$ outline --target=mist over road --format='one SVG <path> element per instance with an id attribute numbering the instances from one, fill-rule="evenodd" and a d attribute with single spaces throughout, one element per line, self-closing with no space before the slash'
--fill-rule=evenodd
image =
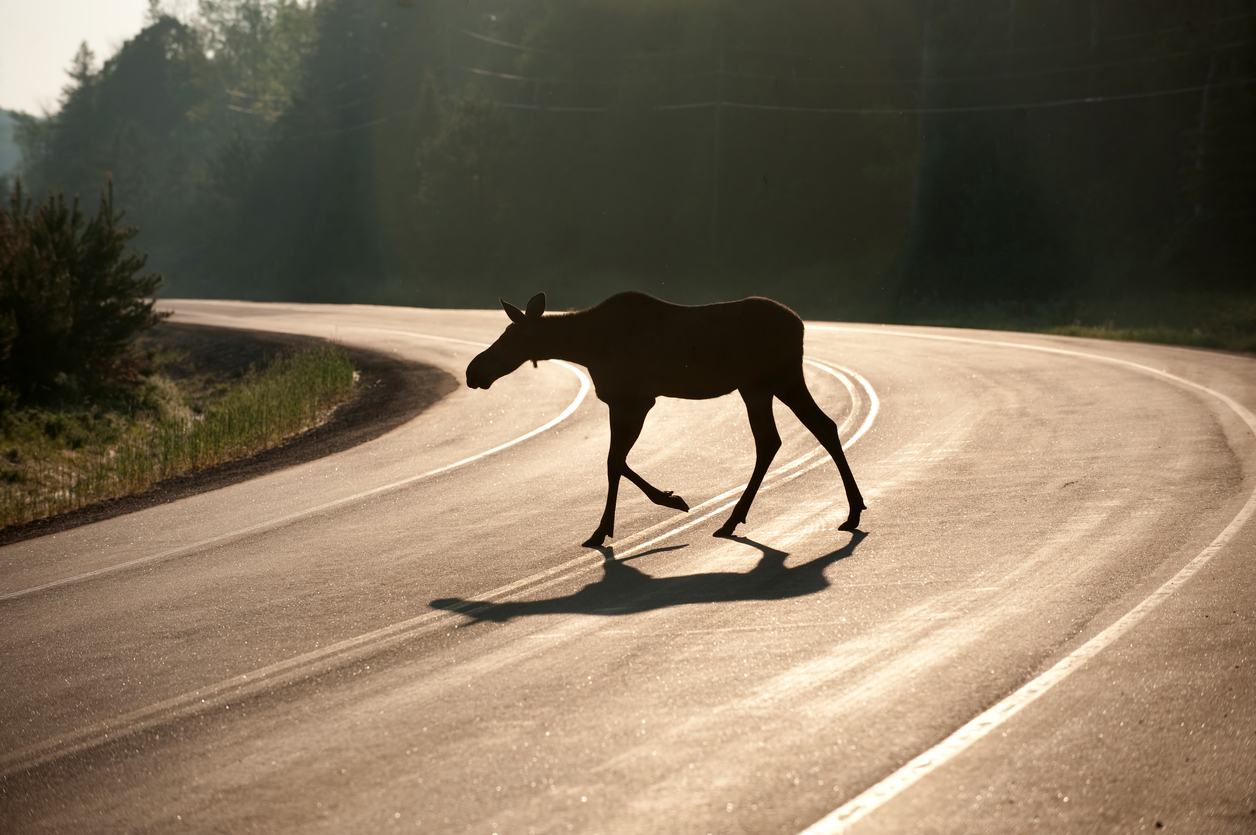
<path id="1" fill-rule="evenodd" d="M 859 533 L 838 532 L 847 508 L 837 469 L 788 410 L 776 405 L 784 445 L 738 537 L 712 538 L 753 468 L 754 448 L 741 398 L 658 402 L 629 461 L 648 481 L 689 501 L 688 515 L 658 507 L 625 482 L 609 549 L 582 549 L 605 501 L 606 412 L 580 368 L 555 362 L 526 365 L 485 392 L 461 388 L 389 434 L 332 456 L 136 513 L 0 549 L 0 831 L 362 831 L 650 833 L 853 831 L 1012 831 L 1041 823 L 1059 830 L 1256 831 L 1256 493 L 1256 360 L 1214 352 L 992 332 L 809 323 L 807 385 L 837 423 L 868 506 Z M 171 300 L 177 321 L 311 334 L 429 364 L 455 375 L 507 325 L 503 312 Z"/>

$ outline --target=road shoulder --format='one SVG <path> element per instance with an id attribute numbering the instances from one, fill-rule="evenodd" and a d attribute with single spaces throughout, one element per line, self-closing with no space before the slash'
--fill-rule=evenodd
<path id="1" fill-rule="evenodd" d="M 328 421 L 278 446 L 249 457 L 161 481 L 143 493 L 97 502 L 74 510 L 0 530 L 0 547 L 57 533 L 247 481 L 269 473 L 331 455 L 372 440 L 413 419 L 459 386 L 459 382 L 443 370 L 378 352 L 342 345 L 362 377 L 357 397 L 337 409 Z M 258 358 L 271 356 L 284 349 L 315 344 L 324 340 L 303 336 L 170 322 L 162 327 L 178 331 L 179 340 L 195 350 L 226 346 L 224 364 L 246 364 Z"/>

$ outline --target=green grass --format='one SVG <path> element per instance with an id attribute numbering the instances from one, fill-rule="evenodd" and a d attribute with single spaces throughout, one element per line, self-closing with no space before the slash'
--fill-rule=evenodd
<path id="1" fill-rule="evenodd" d="M 1256 353 L 1256 332 L 1192 327 L 1175 327 L 1163 325 L 1136 327 L 1118 327 L 1110 324 L 1088 326 L 1080 324 L 1034 329 L 1038 332 L 1049 334 L 1205 348 L 1250 353 Z"/>
<path id="2" fill-rule="evenodd" d="M 1207 348 L 1256 353 L 1256 299 L 1245 297 L 1227 297 L 1178 293 L 1109 300 L 1092 300 L 1067 302 L 942 304 L 938 303 L 903 305 L 881 319 L 893 323 L 1017 331 Z"/>
<path id="3" fill-rule="evenodd" d="M 1043 333 L 1124 341 L 1132 341 L 1219 349 L 1248 352 L 1256 352 L 1256 334 L 1240 334 L 1232 335 L 1197 329 L 1176 328 L 1163 326 L 1121 328 L 1109 325 L 1089 326 L 1076 324 L 1042 329 Z"/>
<path id="4" fill-rule="evenodd" d="M 357 375 L 346 355 L 334 346 L 325 346 L 278 358 L 262 370 L 252 370 L 236 383 L 219 387 L 195 412 L 186 393 L 167 377 L 152 376 L 132 400 L 126 412 L 91 405 L 21 410 L 4 416 L 0 441 L 0 526 L 18 524 L 80 507 L 97 501 L 141 492 L 168 477 L 207 468 L 270 448 L 319 423 L 350 396 Z"/>

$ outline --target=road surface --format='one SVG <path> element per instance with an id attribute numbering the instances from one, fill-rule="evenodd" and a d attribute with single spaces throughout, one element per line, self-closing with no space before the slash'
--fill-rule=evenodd
<path id="1" fill-rule="evenodd" d="M 582 549 L 605 500 L 606 413 L 579 367 L 550 361 L 522 368 L 484 392 L 461 388 L 398 429 L 353 449 L 223 489 L 0 549 L 0 831 L 768 833 L 1042 831 L 1256 832 L 1256 360 L 1214 352 L 1005 333 L 813 323 L 807 328 L 807 377 L 818 402 L 836 419 L 868 507 L 859 533 L 838 532 L 847 510 L 837 470 L 793 417 L 777 404 L 784 446 L 737 539 L 712 538 L 753 467 L 753 446 L 740 398 L 659 402 L 629 460 L 639 473 L 690 502 L 688 515 L 657 507 L 625 483 L 611 549 Z M 507 323 L 501 312 L 170 301 L 179 321 L 320 335 L 436 366 L 456 375 Z"/>

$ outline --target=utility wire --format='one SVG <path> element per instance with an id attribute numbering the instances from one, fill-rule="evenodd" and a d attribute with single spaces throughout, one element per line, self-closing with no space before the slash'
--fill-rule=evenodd
<path id="1" fill-rule="evenodd" d="M 1227 50 L 1252 45 L 1251 39 L 1154 56 L 1049 69 L 1005 73 L 931 77 L 928 83 L 950 83 L 1048 76 L 1176 59 L 1213 51 Z M 714 76 L 716 71 L 682 74 L 639 79 L 593 80 L 549 79 L 496 72 L 476 67 L 458 66 L 460 70 L 478 75 L 535 84 L 605 86 L 657 83 Z M 899 79 L 890 78 L 854 79 L 831 76 L 797 76 L 790 74 L 788 81 L 815 84 L 850 85 L 866 84 L 920 86 L 921 78 Z M 451 25 L 450 30 L 493 44 L 525 52 L 572 57 L 607 56 L 603 53 L 547 50 L 509 42 Z M 306 95 L 335 92 L 371 80 L 377 73 L 364 73 L 355 78 L 317 90 L 301 91 Z M 1107 43 L 1152 36 L 1180 30 L 1188 24 L 1180 24 L 1173 27 L 1108 38 L 1095 43 Z M 732 51 L 792 57 L 813 57 L 806 53 L 774 51 L 756 47 L 726 47 Z M 703 47 L 683 51 L 618 54 L 630 58 L 694 54 L 707 51 L 716 47 Z M 911 58 L 918 61 L 919 56 L 863 54 L 825 55 L 826 58 L 858 57 L 877 58 Z M 783 75 L 725 72 L 726 77 L 772 79 L 787 78 Z M 332 110 L 342 110 L 360 104 L 376 101 L 382 96 L 378 94 L 333 106 Z M 1215 20 L 1199 25 L 1208 26 L 1248 19 L 1255 15 L 1245 14 Z M 1045 51 L 1083 45 L 1078 43 L 1012 50 L 1016 52 Z M 1007 54 L 1007 49 L 985 52 L 939 53 L 940 56 Z M 227 90 L 228 95 L 241 98 L 259 98 L 241 91 Z M 249 112 L 236 108 L 228 108 L 238 112 Z"/>
<path id="2" fill-rule="evenodd" d="M 983 105 L 940 107 L 888 107 L 866 108 L 808 107 L 757 104 L 726 100 L 660 105 L 651 108 L 660 111 L 674 111 L 724 106 L 736 109 L 811 114 L 848 115 L 910 115 L 994 112 L 1046 109 L 1087 104 L 1098 104 L 1154 98 L 1202 92 L 1210 88 L 1252 84 L 1256 79 L 1248 78 L 1230 80 L 1208 84 L 1132 93 L 1082 97 L 1044 101 Z M 608 113 L 611 108 L 603 106 L 571 106 L 494 102 L 496 106 L 508 109 L 563 112 Z M 361 124 L 287 139 L 307 139 L 353 132 L 384 123 L 400 117 L 417 113 L 419 108 L 414 106 Z M 229 105 L 230 109 L 245 112 L 235 107 Z"/>
<path id="3" fill-rule="evenodd" d="M 481 68 L 455 65 L 455 68 L 476 75 L 520 82 L 549 85 L 592 86 L 623 86 L 629 84 L 645 84 L 713 77 L 720 73 L 716 70 L 694 73 L 642 78 L 624 78 L 612 80 L 572 79 L 553 79 L 496 72 Z M 776 78 L 773 76 L 752 76 L 766 78 Z"/>
<path id="4" fill-rule="evenodd" d="M 773 75 L 727 71 L 723 73 L 725 77 L 842 85 L 879 84 L 893 85 L 920 86 L 922 82 L 937 83 L 986 81 L 1004 81 L 1008 79 L 1039 77 L 1142 64 L 1206 54 L 1253 45 L 1254 41 L 1246 40 L 1219 45 L 1205 49 L 1179 52 L 1141 58 L 1074 66 L 1070 67 L 1009 73 L 1005 72 L 956 76 L 932 76 L 927 79 L 916 77 L 904 79 L 878 79 L 844 78 L 832 76 L 787 76 L 783 74 Z M 703 73 L 655 78 L 647 81 L 664 81 L 679 78 L 709 77 L 719 73 L 715 70 Z M 541 79 L 528 79 L 542 83 L 584 83 L 552 81 Z"/>
<path id="5" fill-rule="evenodd" d="M 608 80 L 578 79 L 552 79 L 491 71 L 483 68 L 455 65 L 449 67 L 474 75 L 533 85 L 614 87 L 629 84 L 653 84 L 722 76 L 815 84 L 897 84 L 918 87 L 923 83 L 946 83 L 1046 76 L 1171 60 L 1199 54 L 1252 46 L 1251 39 L 1222 44 L 1206 49 L 1182 51 L 1154 56 L 1043 70 L 979 75 L 902 79 L 847 79 L 831 77 L 797 77 L 730 72 L 720 70 L 648 78 Z M 727 105 L 736 109 L 822 114 L 932 114 L 988 112 L 1037 109 L 1151 98 L 1203 91 L 1208 85 L 1133 93 L 1060 99 L 1050 101 L 929 108 L 915 107 L 897 108 L 805 107 L 757 104 L 724 100 L 658 105 L 657 110 L 684 110 Z M 611 109 L 604 106 L 570 106 L 497 102 L 498 106 L 510 109 L 568 112 L 603 113 Z M 591 55 L 595 53 L 549 51 L 514 44 L 455 27 L 448 28 L 490 43 L 520 50 L 559 55 Z M 384 123 L 400 116 L 417 112 L 418 108 L 411 108 L 369 122 L 314 134 L 302 138 L 347 133 Z M 381 90 L 372 95 L 333 106 L 329 110 L 336 112 L 382 100 L 388 91 Z M 1176 27 L 1116 37 L 1108 40 L 1122 40 L 1159 34 L 1180 29 Z M 372 76 L 368 73 L 324 90 L 329 92 L 369 80 Z M 689 50 L 685 52 L 659 53 L 630 53 L 628 57 L 689 54 L 706 50 Z M 263 114 L 228 103 L 227 110 L 253 115 Z M 1241 15 L 1212 21 L 1207 25 L 1246 19 L 1254 15 Z M 422 83 L 409 80 L 400 83 L 401 93 Z M 258 98 L 230 89 L 228 94 L 239 99 Z M 1249 84 L 1251 79 L 1241 79 L 1221 84 Z"/>
<path id="6" fill-rule="evenodd" d="M 611 87 L 633 84 L 653 84 L 719 76 L 742 79 L 752 79 L 852 86 L 867 84 L 903 85 L 915 88 L 924 83 L 941 83 L 987 81 L 1001 81 L 1011 78 L 1025 78 L 1072 73 L 1175 59 L 1252 45 L 1254 41 L 1240 41 L 1219 45 L 1209 50 L 1188 51 L 1115 62 L 1108 62 L 1063 68 L 1015 73 L 1000 73 L 960 76 L 915 77 L 907 79 L 870 79 L 805 76 L 791 77 L 787 76 L 712 70 L 703 72 L 643 78 L 625 78 L 614 80 L 561 79 L 497 72 L 477 67 L 453 65 L 458 70 L 475 75 L 522 83 L 558 86 L 588 86 Z M 374 101 L 380 97 L 375 96 L 361 101 Z M 359 102 L 351 102 L 341 107 L 346 107 Z"/>
<path id="7" fill-rule="evenodd" d="M 633 53 L 608 53 L 604 51 L 561 51 L 529 46 L 499 39 L 456 26 L 450 26 L 449 29 L 479 40 L 518 51 L 566 57 L 631 58 L 649 58 L 701 53 L 721 49 L 732 51 L 791 57 L 815 57 L 810 53 L 767 49 L 758 47 L 737 45 L 710 45 L 683 50 Z M 1156 36 L 1191 28 L 1220 25 L 1253 18 L 1256 13 L 1246 13 L 1196 24 L 1187 22 L 1159 29 L 1113 36 L 1093 41 L 1078 41 L 1033 47 L 1006 49 L 936 53 L 937 57 L 1018 54 L 1080 48 L 1092 49 L 1099 45 Z M 912 53 L 828 53 L 825 58 L 851 58 L 919 60 L 920 54 Z"/>
<path id="8" fill-rule="evenodd" d="M 1103 45 L 1158 36 L 1190 28 L 1194 26 L 1203 27 L 1232 23 L 1256 17 L 1256 13 L 1247 13 L 1196 24 L 1188 22 L 1159 29 L 1113 36 L 1091 41 L 1073 41 L 1048 45 L 1023 47 L 1010 49 L 1004 48 L 984 50 L 967 50 L 951 52 L 934 52 L 934 57 L 961 57 L 991 55 L 999 56 L 1080 49 L 1092 50 Z M 920 53 L 848 53 L 829 55 L 824 57 L 877 59 L 888 60 L 919 61 Z M 811 53 L 776 50 L 747 46 L 727 46 L 730 51 L 746 52 L 794 58 L 816 57 Z"/>
<path id="9" fill-rule="evenodd" d="M 1123 94 L 1010 104 L 925 108 L 816 108 L 752 104 L 727 100 L 698 102 L 656 106 L 652 109 L 659 111 L 674 111 L 726 107 L 737 109 L 823 115 L 888 115 L 893 116 L 935 114 L 953 114 L 1026 110 L 1128 101 L 1203 92 L 1210 85 L 1196 85 L 1187 87 Z M 302 141 L 355 132 L 379 125 L 418 112 L 418 108 L 409 108 L 357 125 L 295 137 L 281 137 L 265 138 L 257 141 Z M 574 107 L 520 104 L 495 102 L 496 107 L 521 110 L 590 113 L 607 113 L 610 107 Z M 1212 88 L 1253 84 L 1256 78 L 1248 78 L 1212 83 Z"/>
<path id="10" fill-rule="evenodd" d="M 579 112 L 602 113 L 609 112 L 610 108 L 606 107 L 551 106 L 549 105 L 536 105 L 512 103 L 506 103 L 494 102 L 495 106 L 510 109 L 517 109 L 539 111 L 572 112 Z"/>
<path id="11" fill-rule="evenodd" d="M 1208 49 L 1179 52 L 1134 59 L 1024 72 L 978 74 L 958 76 L 934 76 L 927 79 L 928 83 L 966 82 L 1039 77 L 1142 64 L 1188 57 L 1253 45 L 1253 41 L 1248 40 L 1219 45 Z M 457 65 L 457 69 L 477 75 L 521 82 L 551 85 L 594 86 L 618 86 L 628 84 L 644 84 L 713 77 L 722 73 L 717 70 L 676 75 L 610 80 L 566 79 L 547 78 L 496 72 L 481 68 Z M 873 84 L 902 85 L 917 87 L 925 80 L 919 77 L 892 79 L 843 78 L 832 76 L 800 76 L 724 71 L 723 76 L 731 78 L 756 79 L 823 84 L 850 85 Z"/>
<path id="12" fill-rule="evenodd" d="M 1049 76 L 1172 60 L 1250 46 L 1256 43 L 1251 40 L 1242 40 L 1200 49 L 1115 61 L 1078 65 L 1069 67 L 1008 73 L 1004 72 L 955 76 L 934 76 L 927 78 L 888 79 L 844 78 L 833 76 L 797 76 L 712 70 L 704 72 L 642 78 L 624 78 L 613 80 L 583 79 L 556 79 L 497 72 L 481 68 L 457 65 L 457 69 L 477 75 L 521 82 L 551 85 L 594 86 L 614 86 L 665 82 L 723 75 L 732 78 L 776 80 L 822 84 L 854 85 L 869 84 L 903 85 L 917 87 L 923 82 L 934 83 L 969 82 Z"/>
<path id="13" fill-rule="evenodd" d="M 863 114 L 874 115 L 947 114 L 1009 111 L 1053 108 L 1083 104 L 1094 104 L 1144 99 L 1202 92 L 1211 86 L 1206 84 L 1193 86 L 1135 93 L 1010 104 L 923 108 L 812 108 L 750 104 L 724 100 L 680 105 L 663 106 L 656 109 L 681 109 L 720 106 L 742 109 L 824 114 Z M 1251 84 L 1256 80 L 1250 78 L 1212 83 L 1211 88 Z"/>
<path id="14" fill-rule="evenodd" d="M 449 29 L 479 40 L 519 51 L 565 57 L 625 58 L 634 59 L 696 54 L 708 51 L 711 47 L 701 47 L 672 51 L 629 53 L 608 53 L 604 51 L 560 51 L 528 46 L 498 39 L 456 26 L 450 26 Z"/>

